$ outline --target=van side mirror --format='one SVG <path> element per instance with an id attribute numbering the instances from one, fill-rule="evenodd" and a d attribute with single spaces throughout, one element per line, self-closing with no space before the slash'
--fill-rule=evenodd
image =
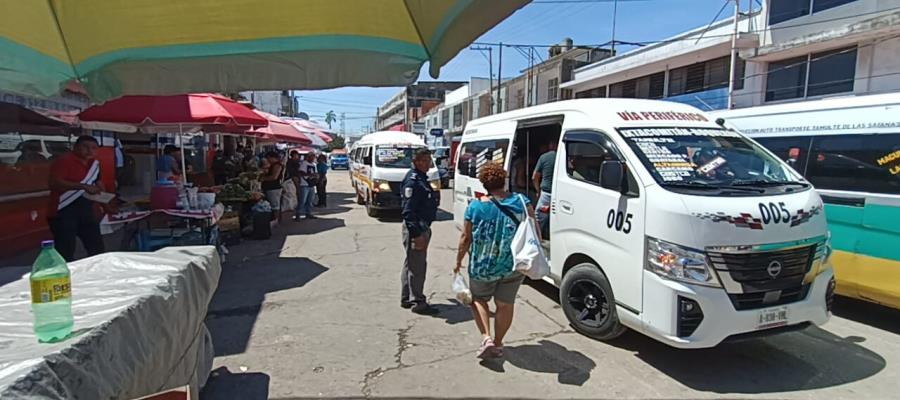
<path id="1" fill-rule="evenodd" d="M 621 192 L 624 187 L 624 164 L 620 161 L 604 161 L 601 166 L 601 187 L 618 192 Z"/>

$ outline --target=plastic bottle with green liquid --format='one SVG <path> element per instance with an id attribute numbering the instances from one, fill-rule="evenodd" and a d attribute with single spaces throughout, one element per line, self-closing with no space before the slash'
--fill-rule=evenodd
<path id="1" fill-rule="evenodd" d="M 30 278 L 32 301 L 32 310 L 34 317 L 34 330 L 39 342 L 56 342 L 64 339 L 71 333 L 73 325 L 73 318 L 71 306 L 71 295 L 70 272 L 64 259 L 55 249 L 53 240 L 41 242 L 41 251 L 34 263 Z"/>

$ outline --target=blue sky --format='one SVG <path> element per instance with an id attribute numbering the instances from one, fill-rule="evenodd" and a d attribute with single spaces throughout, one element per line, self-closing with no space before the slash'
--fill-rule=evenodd
<path id="1" fill-rule="evenodd" d="M 483 35 L 476 41 L 542 45 L 558 43 L 570 36 L 576 45 L 605 43 L 611 39 L 613 7 L 612 1 L 600 1 L 567 4 L 549 3 L 534 3 L 527 5 Z M 615 35 L 617 40 L 633 42 L 660 40 L 684 31 L 709 24 L 727 0 L 619 0 Z M 346 114 L 346 129 L 348 133 L 357 132 L 373 122 L 376 107 L 398 92 L 401 88 L 377 88 L 350 87 L 320 91 L 296 91 L 302 111 L 309 113 L 313 119 L 319 119 L 329 110 Z M 466 81 L 473 76 L 487 76 L 488 66 L 485 56 L 478 51 L 464 49 L 455 58 L 442 68 L 439 80 L 453 80 Z M 511 48 L 504 48 L 503 61 L 503 77 L 514 77 L 527 66 L 527 59 Z M 733 13 L 733 6 L 729 5 L 717 19 L 729 18 Z M 427 63 L 420 74 L 420 80 L 430 80 Z M 498 56 L 494 49 L 494 70 L 496 74 Z M 537 48 L 545 59 L 547 48 Z M 633 47 L 618 47 L 619 54 Z M 339 122 L 333 128 L 340 129 Z"/>

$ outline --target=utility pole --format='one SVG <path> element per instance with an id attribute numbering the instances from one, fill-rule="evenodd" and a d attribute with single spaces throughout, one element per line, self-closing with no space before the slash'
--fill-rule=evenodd
<path id="1" fill-rule="evenodd" d="M 479 51 L 488 51 L 488 56 L 487 58 L 489 66 L 489 75 L 488 73 L 490 87 L 489 94 L 490 103 L 488 109 L 490 116 L 493 112 L 494 105 L 493 98 L 493 89 L 494 91 L 493 82 L 492 54 L 492 47 L 479 47 L 473 46 L 469 49 Z"/>
<path id="2" fill-rule="evenodd" d="M 346 117 L 345 116 L 345 112 L 342 112 L 341 115 L 341 134 L 343 137 L 346 133 L 345 132 L 345 121 Z"/>
<path id="3" fill-rule="evenodd" d="M 502 54 L 503 46 L 502 42 L 499 43 L 498 60 L 498 72 L 497 97 L 497 102 L 496 113 L 502 113 L 501 89 L 502 83 Z"/>
<path id="4" fill-rule="evenodd" d="M 613 15 L 612 26 L 611 49 L 611 56 L 615 56 L 615 43 L 616 45 L 615 36 L 616 23 L 617 11 L 617 4 L 618 0 L 614 0 L 613 2 L 614 6 Z"/>
<path id="5" fill-rule="evenodd" d="M 734 0 L 735 4 L 733 34 L 731 44 L 731 53 L 728 95 L 727 102 L 728 100 L 727 109 L 733 109 L 733 104 L 734 90 L 736 83 L 736 69 L 738 53 L 737 48 L 737 41 L 739 28 L 740 6 L 740 0 Z"/>

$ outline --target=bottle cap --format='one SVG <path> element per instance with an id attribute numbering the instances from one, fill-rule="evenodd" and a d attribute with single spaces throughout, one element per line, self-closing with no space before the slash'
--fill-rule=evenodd
<path id="1" fill-rule="evenodd" d="M 42 249 L 53 248 L 54 246 L 54 241 L 52 240 L 45 240 L 41 242 L 41 247 Z"/>

